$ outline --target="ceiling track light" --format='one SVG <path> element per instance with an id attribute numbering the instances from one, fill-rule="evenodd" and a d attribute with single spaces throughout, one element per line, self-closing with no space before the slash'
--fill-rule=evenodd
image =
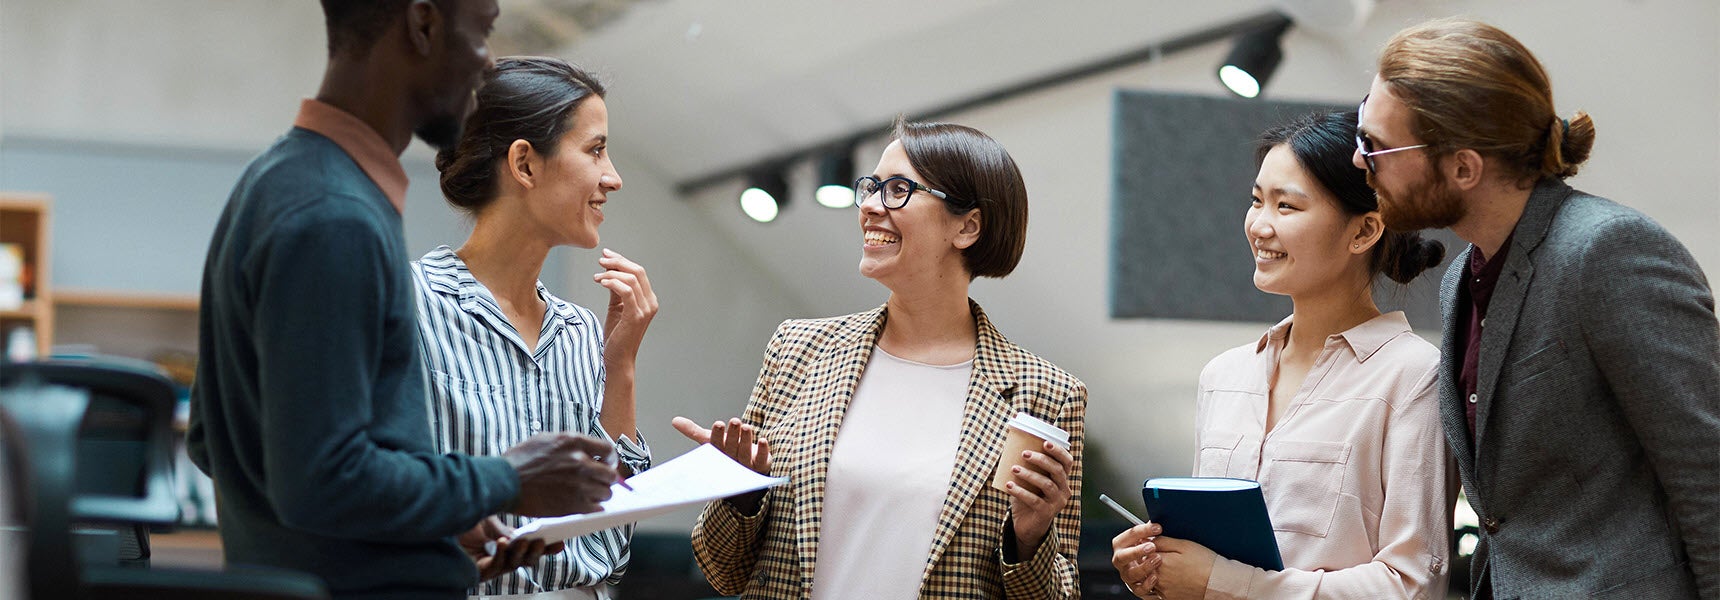
<path id="1" fill-rule="evenodd" d="M 742 192 L 739 198 L 741 209 L 750 218 L 761 223 L 768 223 L 775 220 L 788 199 L 788 186 L 781 167 L 776 167 L 757 170 L 749 176 L 749 187 Z"/>
<path id="2" fill-rule="evenodd" d="M 845 146 L 823 156 L 817 165 L 817 187 L 814 194 L 817 202 L 822 206 L 840 209 L 854 206 L 854 192 L 852 186 L 856 177 L 853 156 L 855 148 L 851 146 Z"/>
<path id="3" fill-rule="evenodd" d="M 1333 2 L 1348 2 L 1359 7 L 1342 13 L 1346 23 L 1359 23 L 1366 13 L 1362 6 L 1371 4 L 1377 0 L 1274 0 L 1271 4 L 1284 7 L 1265 10 L 1166 39 L 1161 39 L 1120 53 L 965 97 L 906 116 L 909 121 L 941 120 L 944 115 L 960 114 L 1054 87 L 1085 80 L 1093 75 L 1159 60 L 1181 52 L 1238 37 L 1238 33 L 1276 27 L 1280 33 L 1291 23 L 1286 14 L 1296 15 L 1298 26 L 1321 22 L 1332 7 L 1325 6 Z M 726 190 L 737 179 L 750 176 L 760 169 L 780 169 L 785 165 L 825 156 L 834 148 L 848 147 L 850 157 L 856 144 L 877 138 L 892 126 L 889 121 L 876 123 L 832 138 L 785 150 L 739 164 L 722 167 L 686 178 L 676 183 L 677 192 L 684 198 L 692 198 L 702 190 L 723 186 Z M 1257 90 L 1264 80 L 1251 78 Z M 1327 10 L 1323 12 L 1303 5 L 1313 5 Z M 851 172 L 850 178 L 862 174 Z"/>
<path id="4" fill-rule="evenodd" d="M 1244 98 L 1254 98 L 1258 96 L 1282 60 L 1281 39 L 1293 22 L 1280 14 L 1277 20 L 1262 27 L 1238 35 L 1230 52 L 1219 68 L 1217 74 L 1222 84 L 1233 93 Z"/>

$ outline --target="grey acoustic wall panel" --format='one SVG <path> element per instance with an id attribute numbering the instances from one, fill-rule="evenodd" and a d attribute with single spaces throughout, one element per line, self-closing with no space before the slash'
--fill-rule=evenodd
<path id="1" fill-rule="evenodd" d="M 1350 106 L 1255 100 L 1122 90 L 1115 96 L 1110 288 L 1112 317 L 1268 322 L 1276 322 L 1291 312 L 1290 299 L 1258 291 L 1252 284 L 1253 260 L 1242 229 L 1257 168 L 1253 160 L 1255 139 L 1266 128 L 1307 112 L 1354 109 Z M 1382 310 L 1405 309 L 1415 327 L 1438 330 L 1437 285 L 1442 269 L 1433 269 L 1407 288 L 1381 277 L 1374 295 Z M 1447 232 L 1434 237 L 1446 240 L 1448 259 L 1461 248 Z"/>

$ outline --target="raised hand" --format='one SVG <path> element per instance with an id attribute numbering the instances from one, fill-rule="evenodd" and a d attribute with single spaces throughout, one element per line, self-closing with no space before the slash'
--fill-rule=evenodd
<path id="1" fill-rule="evenodd" d="M 770 449 L 768 443 L 752 425 L 743 423 L 739 418 L 715 422 L 709 430 L 684 417 L 674 417 L 671 425 L 686 437 L 699 444 L 709 443 L 737 462 L 763 475 L 770 475 Z M 765 492 L 755 491 L 731 497 L 727 500 L 745 513 L 756 514 Z"/>
<path id="2" fill-rule="evenodd" d="M 610 299 L 604 325 L 604 358 L 609 364 L 631 364 L 635 360 L 645 332 L 658 310 L 659 305 L 644 268 L 616 252 L 605 248 L 598 262 L 606 271 L 594 275 L 594 281 L 610 291 Z"/>
<path id="3" fill-rule="evenodd" d="M 615 450 L 610 441 L 590 436 L 563 432 L 537 434 L 509 449 L 502 455 L 519 474 L 520 490 L 518 501 L 510 512 L 523 516 L 546 517 L 601 511 L 601 503 L 611 496 L 610 486 L 620 480 L 617 470 L 606 460 Z"/>

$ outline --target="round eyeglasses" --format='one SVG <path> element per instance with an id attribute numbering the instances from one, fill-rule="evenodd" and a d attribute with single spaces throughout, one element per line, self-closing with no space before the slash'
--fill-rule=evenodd
<path id="1" fill-rule="evenodd" d="M 855 194 L 855 205 L 859 206 L 868 198 L 874 194 L 882 192 L 881 201 L 886 209 L 900 209 L 906 205 L 916 190 L 923 191 L 941 200 L 948 200 L 947 194 L 927 187 L 902 176 L 894 176 L 881 180 L 875 177 L 863 176 L 856 180 L 853 187 Z"/>

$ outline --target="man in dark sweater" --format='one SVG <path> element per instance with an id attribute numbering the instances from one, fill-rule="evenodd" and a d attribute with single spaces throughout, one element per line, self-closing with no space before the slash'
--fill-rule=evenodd
<path id="1" fill-rule="evenodd" d="M 200 315 L 200 355 L 187 446 L 192 460 L 215 480 L 227 563 L 275 566 L 310 572 L 324 579 L 335 596 L 345 598 L 459 598 L 476 579 L 474 556 L 454 541 L 480 536 L 479 520 L 499 512 L 544 516 L 597 511 L 617 473 L 602 460 L 614 451 L 606 440 L 571 434 L 540 434 L 494 458 L 435 454 L 431 447 L 414 294 L 401 222 L 407 178 L 398 158 L 414 133 L 436 147 L 454 143 L 482 72 L 491 64 L 485 41 L 498 11 L 495 0 L 324 0 L 331 58 L 316 100 L 304 100 L 294 128 L 250 164 L 234 189 L 214 233 L 204 271 Z M 523 561 L 543 551 L 542 545 L 508 547 L 503 539 L 505 560 Z"/>

